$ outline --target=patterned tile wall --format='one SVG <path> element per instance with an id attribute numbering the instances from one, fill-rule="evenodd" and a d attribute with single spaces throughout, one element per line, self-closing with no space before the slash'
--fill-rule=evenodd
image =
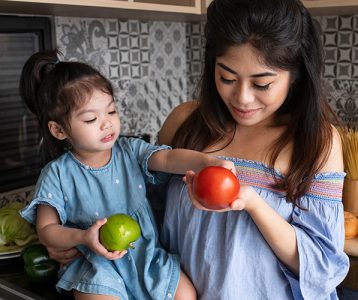
<path id="1" fill-rule="evenodd" d="M 317 19 L 321 25 L 322 31 L 322 36 L 325 52 L 325 64 L 324 77 L 327 84 L 327 88 L 330 94 L 329 100 L 332 107 L 343 122 L 348 125 L 358 125 L 358 15 L 352 16 L 339 16 L 321 17 Z"/>
<path id="2" fill-rule="evenodd" d="M 187 99 L 187 88 L 186 75 L 187 71 L 186 58 L 186 24 L 177 22 L 146 22 L 134 20 L 100 19 L 55 17 L 57 43 L 66 59 L 85 61 L 98 68 L 111 80 L 115 88 L 122 125 L 122 133 L 130 135 L 149 133 L 154 143 L 158 131 L 164 120 L 173 107 Z"/>
<path id="3" fill-rule="evenodd" d="M 64 17 L 55 17 L 57 44 L 63 53 L 66 59 L 73 60 L 85 61 L 97 68 L 111 80 L 115 88 L 115 92 L 121 117 L 122 133 L 131 135 L 149 133 L 151 137 L 151 142 L 155 142 L 157 133 L 167 115 L 176 105 L 197 96 L 196 87 L 201 75 L 204 52 L 204 22 L 169 22 L 108 19 L 99 19 Z M 358 121 L 358 15 L 352 16 L 333 16 L 316 18 L 322 29 L 322 37 L 326 55 L 324 77 L 330 95 L 329 100 L 332 107 L 343 122 L 347 124 Z M 0 194 L 0 206 L 10 201 L 20 201 L 18 197 L 27 201 L 31 191 L 27 189 L 21 192 Z"/>
<path id="4" fill-rule="evenodd" d="M 205 22 L 190 22 L 186 23 L 168 22 L 145 22 L 134 20 L 100 19 L 92 19 L 57 17 L 55 21 L 58 46 L 63 49 L 66 59 L 74 59 L 87 61 L 102 70 L 112 81 L 116 89 L 118 104 L 121 114 L 123 132 L 127 134 L 137 134 L 150 133 L 154 142 L 156 134 L 170 110 L 179 103 L 197 97 L 197 84 L 200 79 L 204 49 L 204 28 Z M 331 105 L 337 114 L 344 123 L 357 122 L 358 107 L 357 103 L 358 57 L 358 16 L 333 16 L 316 18 L 322 29 L 322 38 L 326 55 L 324 75 L 327 88 L 330 94 L 329 100 Z"/>

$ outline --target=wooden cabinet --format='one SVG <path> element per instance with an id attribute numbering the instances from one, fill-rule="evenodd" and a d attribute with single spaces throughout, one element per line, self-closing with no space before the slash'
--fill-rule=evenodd
<path id="1" fill-rule="evenodd" d="M 310 11 L 314 15 L 352 15 L 358 13 L 358 0 L 304 0 L 303 3 Z"/>
<path id="2" fill-rule="evenodd" d="M 199 19 L 204 19 L 206 14 L 206 9 L 213 0 L 69 0 L 65 1 L 61 0 L 0 0 L 0 13 L 13 13 L 46 14 L 68 16 L 79 16 L 106 17 L 104 18 L 117 17 L 143 19 L 143 18 L 152 19 L 182 20 Z M 304 5 L 310 10 L 313 15 L 327 15 L 358 14 L 358 0 L 303 0 Z"/>
<path id="3" fill-rule="evenodd" d="M 358 0 L 303 0 L 304 5 L 309 9 L 312 15 L 347 15 L 358 14 Z M 206 0 L 206 7 L 213 1 L 211 0 Z"/>
<path id="4" fill-rule="evenodd" d="M 69 0 L 65 1 L 61 0 L 0 0 L 0 13 L 20 13 L 43 14 L 75 16 L 110 17 L 125 17 L 142 18 L 148 17 L 149 19 L 158 17 L 158 19 L 167 16 L 167 19 L 175 19 L 175 16 L 197 16 L 199 17 L 204 15 L 206 11 L 206 4 L 205 0 Z"/>

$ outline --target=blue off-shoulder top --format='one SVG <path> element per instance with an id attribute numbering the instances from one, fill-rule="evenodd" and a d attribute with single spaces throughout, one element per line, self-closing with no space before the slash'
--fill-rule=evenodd
<path id="1" fill-rule="evenodd" d="M 188 197 L 187 188 L 180 177 L 172 177 L 167 190 L 167 202 L 161 238 L 164 245 L 173 253 L 179 254 L 182 267 L 192 280 L 198 293 L 198 298 L 202 300 L 235 300 L 239 299 L 262 300 L 273 300 L 306 299 L 310 300 L 329 299 L 337 299 L 336 288 L 346 275 L 349 268 L 349 259 L 343 250 L 344 244 L 344 217 L 342 201 L 342 189 L 345 172 L 315 174 L 309 192 L 298 200 L 304 210 L 286 201 L 284 193 L 272 187 L 274 183 L 273 173 L 279 177 L 283 175 L 260 162 L 225 157 L 234 162 L 237 167 L 237 176 L 241 183 L 253 186 L 260 196 L 280 215 L 292 225 L 296 233 L 299 256 L 299 275 L 297 276 L 288 270 L 279 260 L 263 237 L 250 216 L 246 211 L 233 211 L 221 213 L 200 210 L 195 208 Z"/>

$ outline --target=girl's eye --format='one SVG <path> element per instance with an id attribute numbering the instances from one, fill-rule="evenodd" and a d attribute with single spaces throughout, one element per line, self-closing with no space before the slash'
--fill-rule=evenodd
<path id="1" fill-rule="evenodd" d="M 112 115 L 117 113 L 117 111 L 115 110 L 111 111 L 110 110 L 109 114 Z"/>
<path id="2" fill-rule="evenodd" d="M 83 121 L 88 124 L 92 123 L 96 121 L 96 118 L 92 118 L 94 119 Z"/>
<path id="3" fill-rule="evenodd" d="M 262 85 L 254 84 L 254 87 L 259 90 L 262 91 L 268 90 L 271 84 L 272 83 L 270 83 L 266 85 Z"/>
<path id="4" fill-rule="evenodd" d="M 220 79 L 220 81 L 224 83 L 225 84 L 231 84 L 235 82 L 235 80 L 230 80 L 225 78 L 221 76 Z"/>

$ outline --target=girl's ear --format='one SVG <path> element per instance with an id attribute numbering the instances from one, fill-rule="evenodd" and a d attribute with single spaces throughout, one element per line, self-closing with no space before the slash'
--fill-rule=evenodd
<path id="1" fill-rule="evenodd" d="M 54 137 L 59 140 L 63 140 L 67 138 L 67 136 L 61 125 L 54 121 L 50 121 L 49 120 L 48 125 L 49 130 L 53 137 Z"/>

